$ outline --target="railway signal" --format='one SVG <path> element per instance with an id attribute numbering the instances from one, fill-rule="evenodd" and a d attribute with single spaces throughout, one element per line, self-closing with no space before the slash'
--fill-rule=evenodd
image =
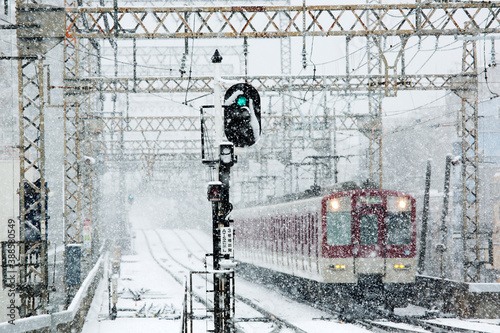
<path id="1" fill-rule="evenodd" d="M 221 201 L 222 183 L 218 181 L 217 182 L 213 182 L 209 183 L 207 193 L 207 197 L 210 202 L 215 201 Z"/>
<path id="2" fill-rule="evenodd" d="M 245 83 L 239 83 L 230 87 L 226 92 L 224 98 L 224 132 L 228 140 L 233 143 L 236 147 L 244 147 L 251 146 L 259 140 L 261 132 L 261 123 L 260 96 L 257 90 L 249 84 Z"/>

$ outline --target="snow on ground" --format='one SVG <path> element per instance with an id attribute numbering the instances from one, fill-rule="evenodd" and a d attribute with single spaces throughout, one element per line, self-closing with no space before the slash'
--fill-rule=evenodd
<path id="1" fill-rule="evenodd" d="M 137 255 L 127 255 L 122 257 L 121 270 L 118 290 L 123 292 L 118 301 L 118 318 L 114 320 L 109 320 L 108 285 L 104 278 L 98 288 L 82 333 L 93 333 L 104 332 L 108 333 L 117 332 L 123 333 L 130 332 L 180 332 L 180 320 L 172 320 L 153 318 L 135 318 L 136 312 L 143 308 L 147 310 L 165 306 L 169 307 L 173 306 L 179 315 L 184 295 L 182 287 L 159 267 L 149 254 L 145 240 L 142 233 L 137 233 L 136 244 Z M 143 296 L 142 300 L 137 302 L 130 299 L 131 295 L 128 289 L 135 290 L 140 290 L 141 288 L 149 290 Z M 145 311 L 149 317 L 153 311 Z"/>
<path id="2" fill-rule="evenodd" d="M 500 319 L 496 320 L 466 320 L 454 319 L 442 318 L 438 318 L 433 320 L 429 320 L 429 322 L 434 323 L 455 327 L 465 329 L 469 329 L 472 331 L 479 331 L 487 333 L 496 333 L 500 332 Z"/>
<path id="3" fill-rule="evenodd" d="M 348 332 L 352 333 L 359 332 L 366 332 L 366 330 L 355 325 L 340 323 L 334 320 L 330 322 L 331 315 L 325 312 L 314 309 L 307 305 L 296 302 L 284 296 L 277 291 L 272 291 L 267 288 L 248 281 L 241 278 L 236 277 L 235 287 L 236 293 L 253 301 L 266 310 L 308 332 Z M 167 245 L 168 243 L 170 253 L 182 258 L 189 266 L 189 261 L 196 266 L 194 258 L 186 253 L 185 247 L 181 242 L 188 243 L 189 247 L 195 251 L 194 256 L 202 258 L 206 252 L 210 252 L 211 245 L 211 240 L 209 236 L 197 231 L 190 232 L 198 241 L 201 245 L 193 241 L 191 237 L 181 231 L 175 232 L 179 235 L 184 237 L 182 241 L 166 229 L 159 232 Z M 249 318 L 256 317 L 255 311 L 244 305 L 237 303 L 235 318 Z M 245 331 L 250 332 L 254 332 L 253 328 L 247 323 L 240 323 L 239 326 L 244 327 Z M 260 325 L 258 329 L 263 329 Z"/>
<path id="4" fill-rule="evenodd" d="M 263 308 L 281 318 L 291 322 L 298 327 L 308 332 L 347 332 L 351 333 L 360 332 L 367 332 L 367 330 L 351 324 L 340 323 L 335 320 L 330 321 L 331 315 L 322 311 L 312 308 L 308 306 L 289 299 L 281 294 L 277 291 L 273 291 L 240 278 L 236 278 L 236 292 L 241 295 L 250 299 Z M 237 315 L 238 318 L 238 309 L 236 309 Z"/>
<path id="5" fill-rule="evenodd" d="M 184 288 L 161 268 L 150 255 L 144 234 L 138 231 L 134 246 L 135 254 L 122 256 L 121 269 L 118 286 L 119 293 L 118 308 L 118 317 L 115 321 L 109 318 L 108 288 L 107 277 L 102 280 L 98 287 L 83 329 L 83 333 L 144 332 L 180 332 L 181 328 L 180 318 L 184 295 Z M 331 315 L 290 299 L 279 292 L 237 277 L 235 283 L 236 293 L 251 300 L 268 311 L 308 332 L 346 332 L 350 333 L 367 332 L 364 328 L 350 324 L 330 320 Z M 160 230 L 159 233 L 168 251 L 180 261 L 194 270 L 201 271 L 205 269 L 202 261 L 206 253 L 211 251 L 211 237 L 199 231 L 178 231 Z M 465 320 L 440 318 L 429 321 L 437 323 L 487 332 L 500 332 L 500 320 Z M 181 277 L 188 276 L 186 269 L 171 261 L 163 249 L 157 235 L 151 230 L 145 231 L 156 259 Z M 269 322 L 242 322 L 238 324 L 247 333 L 260 333 L 271 332 L 276 326 Z M 254 318 L 263 316 L 247 306 L 237 301 L 235 318 Z M 213 327 L 212 320 L 196 319 L 194 332 L 198 333 L 205 332 Z M 199 279 L 195 288 L 199 294 L 205 295 L 206 283 Z M 418 314 L 421 309 L 409 307 L 405 309 L 396 309 L 403 314 Z M 132 296 L 138 292 L 142 294 L 142 299 L 135 301 Z M 197 310 L 194 314 L 201 315 L 206 314 L 205 310 Z M 193 254 L 187 253 L 186 246 L 192 249 Z M 195 308 L 200 308 L 200 304 L 195 304 Z M 286 328 L 279 332 L 287 332 Z M 213 296 L 208 294 L 209 299 Z"/>
<path id="6" fill-rule="evenodd" d="M 98 287 L 83 329 L 83 333 L 116 332 L 180 332 L 181 328 L 180 314 L 184 295 L 183 287 L 158 266 L 149 253 L 145 238 L 142 232 L 138 232 L 134 243 L 136 254 L 122 256 L 119 284 L 118 316 L 115 321 L 109 318 L 108 288 L 107 279 L 103 279 Z M 236 283 L 236 291 L 246 297 L 251 299 L 262 307 L 308 332 L 367 332 L 364 328 L 328 320 L 328 314 L 288 299 L 276 291 L 272 291 L 256 284 L 237 278 Z M 170 231 L 162 230 L 160 234 L 169 252 L 194 269 L 204 270 L 201 260 L 211 243 L 210 236 L 198 231 L 190 231 L 197 241 L 183 231 L 176 231 L 182 237 L 182 241 Z M 157 237 L 152 231 L 146 231 L 155 256 L 166 266 L 180 273 L 183 269 L 177 269 L 164 252 Z M 239 323 L 247 333 L 270 332 L 276 326 L 269 322 Z M 249 307 L 238 302 L 236 310 L 236 318 L 253 318 L 262 316 Z M 205 332 L 213 326 L 211 320 L 195 320 L 195 332 Z M 132 299 L 133 292 L 142 290 L 147 290 L 143 295 L 142 300 L 136 301 Z M 159 309 L 176 312 L 156 318 L 152 317 Z M 195 255 L 187 254 L 184 243 L 194 249 Z M 139 318 L 142 314 L 147 318 Z M 280 332 L 287 332 L 285 328 Z"/>

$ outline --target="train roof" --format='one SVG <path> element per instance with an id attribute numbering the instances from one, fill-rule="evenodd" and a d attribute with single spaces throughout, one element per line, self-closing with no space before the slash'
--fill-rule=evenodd
<path id="1" fill-rule="evenodd" d="M 380 187 L 376 184 L 371 181 L 367 180 L 361 186 L 354 182 L 353 181 L 340 183 L 329 186 L 321 187 L 317 185 L 313 185 L 307 190 L 303 192 L 292 193 L 281 197 L 269 197 L 265 200 L 248 202 L 240 206 L 240 208 L 248 208 L 258 206 L 267 205 L 271 205 L 290 202 L 300 200 L 308 199 L 316 197 L 322 197 L 332 193 L 352 190 L 367 189 L 380 189 Z"/>

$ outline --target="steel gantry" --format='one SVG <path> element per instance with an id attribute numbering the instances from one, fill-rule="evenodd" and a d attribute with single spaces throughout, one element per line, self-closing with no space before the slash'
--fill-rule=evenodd
<path id="1" fill-rule="evenodd" d="M 91 203 L 92 167 L 84 162 L 84 156 L 91 153 L 91 141 L 86 132 L 86 121 L 93 118 L 92 93 L 107 90 L 131 92 L 135 90 L 159 92 L 186 92 L 187 83 L 184 78 L 109 78 L 96 77 L 92 64 L 98 49 L 94 41 L 98 39 L 249 38 L 281 38 L 315 36 L 342 36 L 346 38 L 399 36 L 403 39 L 426 36 L 474 36 L 500 32 L 500 4 L 496 2 L 418 2 L 414 4 L 395 4 L 308 6 L 144 7 L 95 7 L 91 4 L 66 0 L 64 10 L 57 10 L 65 16 L 64 43 L 65 196 L 65 244 L 82 243 L 82 220 L 92 218 Z M 258 89 L 307 90 L 316 87 L 334 92 L 339 85 L 346 91 L 367 91 L 376 86 L 384 86 L 383 93 L 388 94 L 393 89 L 452 89 L 462 98 L 462 130 L 463 208 L 464 242 L 466 281 L 479 281 L 479 269 L 477 241 L 479 227 L 477 126 L 477 65 L 469 60 L 475 57 L 475 42 L 464 42 L 463 73 L 456 76 L 415 75 L 388 71 L 390 64 L 382 63 L 381 74 L 349 75 L 334 78 L 302 77 L 288 77 L 285 70 L 282 77 L 249 78 Z M 21 213 L 21 230 L 26 226 L 26 216 L 33 207 L 24 207 L 27 188 L 43 198 L 46 192 L 43 164 L 44 155 L 43 132 L 42 67 L 40 58 L 35 54 L 36 58 L 22 59 L 19 64 L 20 125 Z M 34 267 L 46 267 L 46 253 L 27 250 L 21 258 L 27 264 L 23 269 L 23 281 L 32 288 L 23 301 L 25 314 L 37 308 L 27 302 L 43 304 L 46 295 L 39 295 L 34 290 L 37 278 L 45 284 L 44 272 L 29 269 L 29 262 Z M 55 14 L 56 10 L 47 10 L 47 6 L 17 1 L 17 12 L 34 11 L 47 18 Z M 42 44 L 47 37 L 54 37 L 53 30 L 32 28 L 29 32 L 32 41 Z M 190 78 L 194 84 L 189 91 L 210 91 L 210 78 Z M 37 209 L 42 220 L 46 221 L 46 202 L 41 200 Z M 471 93 L 457 86 L 464 80 L 470 84 Z M 39 248 L 43 248 L 43 227 L 38 230 L 41 241 Z M 18 45 L 22 46 L 25 40 L 18 38 Z M 380 48 L 378 56 L 384 56 Z M 31 177 L 25 175 L 33 170 Z M 28 300 L 38 298 L 41 302 Z"/>
<path id="2" fill-rule="evenodd" d="M 388 95 L 405 88 L 423 89 L 436 89 L 434 83 L 436 79 L 446 85 L 451 84 L 450 89 L 460 95 L 462 90 L 452 86 L 454 75 L 442 78 L 424 75 L 419 79 L 407 73 L 402 69 L 401 73 L 391 72 L 396 64 L 388 64 L 378 42 L 378 37 L 401 36 L 400 56 L 404 51 L 404 46 L 409 37 L 436 36 L 473 36 L 479 34 L 499 33 L 500 29 L 500 3 L 470 1 L 455 3 L 418 2 L 414 4 L 383 4 L 316 6 L 261 6 L 147 8 L 103 8 L 81 7 L 68 10 L 68 33 L 79 38 L 252 38 L 322 36 L 365 37 L 373 42 L 368 47 L 373 56 L 378 56 L 383 60 L 370 68 L 377 67 L 378 73 L 372 71 L 360 77 L 359 90 L 380 92 L 379 86 L 384 85 L 383 94 Z M 479 275 L 475 265 L 477 256 L 469 253 L 478 253 L 473 240 L 478 231 L 477 170 L 478 166 L 477 137 L 477 98 L 463 96 L 462 118 L 464 198 L 464 232 L 466 240 L 464 244 L 466 276 L 466 281 L 478 281 Z M 131 92 L 131 84 L 149 91 L 185 91 L 180 78 L 135 78 L 115 80 L 107 86 Z M 472 82 L 477 82 L 477 69 L 471 70 L 468 66 L 472 50 L 464 47 L 463 63 L 464 69 L 460 76 L 469 75 Z M 190 86 L 190 91 L 210 89 L 210 78 L 198 78 L 194 88 Z M 265 82 L 281 81 L 282 89 L 291 89 L 288 83 L 296 78 L 283 77 L 279 79 L 263 78 Z M 348 75 L 341 79 L 344 89 L 352 91 L 357 89 L 345 84 L 356 83 L 356 77 Z M 294 87 L 305 89 L 322 85 L 315 80 L 308 79 Z M 94 86 L 90 77 L 87 81 L 74 84 L 77 89 L 91 91 Z M 113 29 L 107 29 L 105 22 L 115 22 Z M 477 93 L 477 85 L 471 85 L 472 93 Z M 334 83 L 321 88 L 333 90 Z M 254 85 L 262 87 L 262 81 L 253 81 Z M 373 110 L 377 109 L 379 104 L 375 100 Z M 371 153 L 381 150 L 379 144 Z M 371 141 L 379 142 L 375 136 Z M 416 87 L 424 81 L 423 87 Z"/>
<path id="3" fill-rule="evenodd" d="M 455 92 L 461 99 L 461 110 L 462 170 L 462 193 L 463 247 L 464 253 L 463 262 L 466 282 L 480 282 L 480 268 L 482 264 L 480 254 L 479 203 L 479 164 L 478 141 L 478 121 L 477 58 L 476 41 L 473 39 L 463 41 L 463 48 L 462 75 L 471 74 L 475 76 L 465 78 L 460 76 L 458 80 L 462 85 L 461 89 L 456 89 Z"/>
<path id="4" fill-rule="evenodd" d="M 89 135 L 88 128 L 86 128 L 87 120 L 92 119 L 91 104 L 91 93 L 75 94 L 68 91 L 66 82 L 63 93 L 64 103 L 64 155 L 65 159 L 64 172 L 64 243 L 67 251 L 70 246 L 80 247 L 81 266 L 67 264 L 69 256 L 65 255 L 65 276 L 69 297 L 75 293 L 74 288 L 78 286 L 88 271 L 91 259 L 91 248 L 88 243 L 84 242 L 84 222 L 92 223 L 92 165 L 88 162 L 91 155 L 91 141 Z M 63 72 L 63 81 L 87 77 L 93 72 L 96 61 L 95 53 L 96 45 L 93 40 L 77 38 L 71 34 L 67 25 L 63 46 L 64 67 Z M 78 8 L 80 2 L 76 1 L 66 0 L 65 8 Z M 66 18 L 74 17 L 75 13 L 66 12 Z"/>
<path id="5" fill-rule="evenodd" d="M 61 15 L 62 11 L 46 6 L 39 6 L 39 11 L 33 12 L 34 5 L 24 1 L 18 0 L 16 4 L 16 20 L 17 56 L 10 59 L 18 59 L 18 79 L 19 141 L 20 181 L 19 186 L 19 241 L 17 248 L 19 252 L 18 279 L 13 284 L 20 297 L 19 316 L 24 317 L 45 313 L 49 298 L 48 279 L 47 232 L 48 222 L 47 196 L 49 191 L 46 181 L 45 168 L 46 153 L 45 148 L 45 121 L 44 58 L 46 53 L 60 42 L 61 38 L 63 17 Z M 52 19 L 59 19 L 59 24 L 55 23 L 49 32 L 44 26 Z M 32 35 L 34 31 L 45 36 L 43 41 Z"/>
<path id="6" fill-rule="evenodd" d="M 467 1 L 469 2 L 445 3 L 428 2 L 412 4 L 340 5 L 324 6 L 245 6 L 207 7 L 162 7 L 150 8 L 128 7 L 78 7 L 68 8 L 68 32 L 79 38 L 254 38 L 318 36 L 424 36 L 462 35 L 496 33 L 500 25 L 499 15 L 500 3 Z M 115 22 L 113 29 L 106 28 L 106 22 Z M 286 24 L 280 24 L 277 18 L 286 20 Z"/>
<path id="7" fill-rule="evenodd" d="M 152 154 L 159 156 L 169 156 L 173 153 L 184 153 L 199 159 L 201 144 L 199 139 L 200 127 L 199 117 L 191 116 L 166 116 L 162 117 L 102 117 L 105 132 L 141 133 L 143 135 L 124 141 L 124 150 L 128 152 L 134 152 L 134 154 L 128 154 L 128 160 L 135 156 L 137 161 L 145 159 Z M 290 132 L 311 133 L 324 131 L 327 126 L 336 120 L 341 124 L 337 127 L 341 130 L 358 130 L 361 117 L 354 115 L 333 117 L 329 116 L 302 116 L 294 115 L 282 116 L 264 114 L 262 118 L 262 127 L 266 136 L 257 151 L 264 156 L 260 158 L 265 160 L 283 151 L 282 143 L 277 140 L 266 140 L 282 133 L 280 127 L 285 120 L 288 125 Z M 291 149 L 297 149 L 312 148 L 327 151 L 327 148 L 318 146 L 327 144 L 328 140 L 315 140 L 313 136 L 304 135 L 302 136 L 289 138 L 288 143 Z M 174 139 L 171 135 L 166 138 L 158 136 L 171 133 L 175 134 L 182 133 L 192 133 L 191 138 Z M 205 128 L 211 131 L 214 127 L 213 117 L 205 117 Z M 112 141 L 108 139 L 106 143 L 106 151 L 111 152 L 110 145 L 118 144 L 118 140 Z M 119 155 L 107 154 L 108 160 L 119 161 Z M 158 133 L 154 140 L 148 140 L 146 133 Z M 253 150 L 248 155 L 259 153 Z"/>
<path id="8" fill-rule="evenodd" d="M 44 110 L 43 82 L 43 63 L 41 59 L 27 57 L 18 61 L 19 103 L 19 120 L 20 176 L 19 199 L 20 206 L 19 281 L 17 288 L 21 301 L 19 313 L 21 317 L 31 316 L 44 311 L 48 301 L 48 271 L 47 248 L 47 198 L 48 190 L 45 178 Z"/>
<path id="9" fill-rule="evenodd" d="M 281 92 L 300 91 L 365 92 L 372 87 L 380 87 L 383 91 L 388 90 L 394 93 L 400 90 L 447 90 L 455 88 L 453 78 L 457 75 L 445 74 L 435 74 L 431 75 L 419 74 L 400 75 L 396 74 L 389 75 L 383 74 L 376 75 L 327 75 L 319 76 L 307 75 L 293 76 L 289 75 L 273 76 L 223 76 L 222 78 L 228 80 L 245 80 L 261 91 L 270 91 Z M 132 92 L 141 93 L 184 93 L 188 90 L 197 93 L 212 93 L 213 77 L 200 77 L 196 76 L 190 77 L 123 77 L 115 78 L 91 76 L 79 79 L 66 79 L 68 93 L 79 93 L 83 91 L 89 92 L 122 93 Z M 475 76 L 470 73 L 465 73 L 466 76 Z"/>

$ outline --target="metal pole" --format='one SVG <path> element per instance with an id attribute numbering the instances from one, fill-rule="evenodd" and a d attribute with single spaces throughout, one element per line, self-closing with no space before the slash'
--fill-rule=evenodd
<path id="1" fill-rule="evenodd" d="M 229 259 L 229 256 L 221 253 L 221 247 L 220 228 L 225 227 L 229 227 L 229 220 L 226 218 L 232 209 L 232 206 L 229 200 L 230 176 L 230 169 L 232 165 L 220 162 L 219 165 L 219 180 L 222 184 L 221 193 L 221 198 L 219 202 L 219 208 L 217 214 L 217 225 L 214 224 L 214 233 L 217 237 L 217 247 L 214 242 L 214 270 L 221 270 L 220 259 Z M 231 331 L 229 323 L 230 321 L 230 306 L 231 302 L 230 287 L 230 282 L 226 273 L 214 273 L 214 286 L 215 294 L 218 299 L 214 301 L 214 306 L 217 306 L 217 309 L 214 308 L 216 318 L 218 319 L 219 325 L 216 325 L 215 332 L 227 333 Z"/>
<path id="2" fill-rule="evenodd" d="M 336 112 L 335 107 L 333 107 L 333 155 L 337 157 L 337 139 Z M 337 184 L 338 182 L 338 159 L 339 158 L 335 157 L 333 162 L 334 164 L 334 183 Z"/>
<path id="3" fill-rule="evenodd" d="M 192 276 L 193 272 L 190 272 L 189 292 L 190 296 L 190 316 L 189 314 L 190 320 L 190 333 L 193 333 L 193 294 L 192 285 L 193 287 Z"/>
<path id="4" fill-rule="evenodd" d="M 212 202 L 212 206 L 213 236 L 213 270 L 219 270 L 220 243 L 218 228 L 219 223 L 218 218 L 219 206 L 219 202 Z M 217 329 L 221 326 L 219 315 L 220 311 L 219 306 L 220 297 L 219 292 L 219 279 L 218 274 L 214 273 L 213 279 L 214 289 L 214 332 L 221 332 Z"/>
<path id="5" fill-rule="evenodd" d="M 446 219 L 448 214 L 449 204 L 449 195 L 450 183 L 451 165 L 452 155 L 448 154 L 446 157 L 444 186 L 443 201 L 443 205 L 441 219 L 441 225 L 440 229 L 441 233 L 441 243 L 443 246 L 443 250 L 446 251 L 447 249 L 447 238 L 448 228 L 446 224 Z"/>
<path id="6" fill-rule="evenodd" d="M 429 195 L 431 179 L 431 158 L 427 162 L 425 185 L 424 201 L 423 205 L 422 222 L 420 242 L 420 248 L 418 260 L 418 274 L 422 274 L 424 271 L 425 261 L 426 243 L 427 227 L 429 208 Z"/>
<path id="7" fill-rule="evenodd" d="M 224 134 L 223 122 L 224 116 L 222 108 L 222 86 L 220 74 L 220 64 L 223 59 L 217 49 L 211 59 L 214 66 L 214 104 L 215 112 L 214 125 L 215 131 L 214 150 L 217 150 L 219 148 L 219 144 L 222 142 Z"/>
<path id="8" fill-rule="evenodd" d="M 440 229 L 441 235 L 441 244 L 439 244 L 437 249 L 440 253 L 441 287 L 441 292 L 443 307 L 446 300 L 444 286 L 445 273 L 446 269 L 445 257 L 445 253 L 447 250 L 447 229 L 446 220 L 448 213 L 449 190 L 450 182 L 450 177 L 451 161 L 452 157 L 450 153 L 446 156 L 445 169 L 444 186 L 442 215 L 441 216 L 441 225 Z"/>
<path id="9" fill-rule="evenodd" d="M 204 116 L 203 107 L 201 107 L 200 110 L 200 118 L 201 124 L 200 122 L 201 136 L 201 145 L 202 151 L 201 149 L 202 163 L 205 159 L 205 151 L 204 146 L 205 148 L 205 143 L 204 136 L 205 138 L 204 128 L 205 124 L 204 120 Z"/>
<path id="10" fill-rule="evenodd" d="M 222 96 L 222 88 L 219 69 L 222 58 L 217 49 L 211 59 L 214 66 L 214 95 L 215 131 L 214 150 L 217 151 L 223 138 L 223 121 L 224 117 L 221 100 Z M 220 214 L 220 208 L 224 190 L 222 188 L 220 201 L 212 201 L 212 227 L 213 231 L 212 235 L 213 241 L 213 270 L 219 270 L 220 268 L 219 262 L 220 252 L 220 239 L 219 234 Z M 214 273 L 213 277 L 214 291 L 214 333 L 220 333 L 221 322 L 220 313 L 220 280 L 218 274 Z M 219 172 L 216 172 L 216 180 L 220 180 L 220 174 L 221 168 L 220 163 L 215 164 L 215 165 Z"/>

